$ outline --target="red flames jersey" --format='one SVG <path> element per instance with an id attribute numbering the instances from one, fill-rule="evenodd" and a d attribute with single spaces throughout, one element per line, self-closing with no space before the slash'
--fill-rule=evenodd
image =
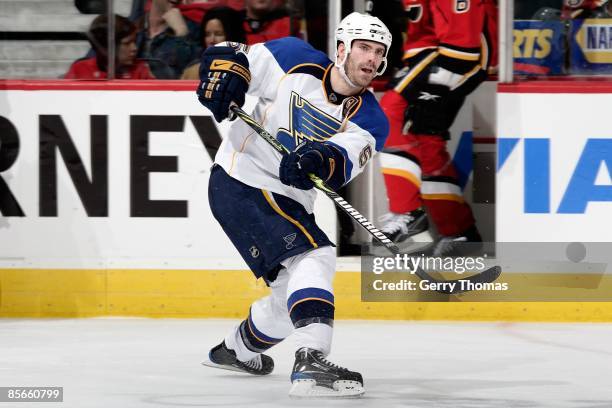
<path id="1" fill-rule="evenodd" d="M 71 66 L 69 70 L 64 77 L 66 79 L 107 79 L 107 73 L 99 67 L 95 57 L 75 61 Z M 147 63 L 141 60 L 136 60 L 133 66 L 126 70 L 117 72 L 116 79 L 155 79 L 155 76 L 151 72 Z"/>
<path id="2" fill-rule="evenodd" d="M 494 18 L 496 27 L 497 16 L 496 12 L 489 16 L 491 6 L 496 10 L 493 0 L 403 0 L 404 6 L 408 16 L 407 40 L 404 44 L 404 59 L 417 55 L 421 51 L 427 49 L 437 49 L 440 54 L 449 58 L 473 62 L 475 63 L 479 61 L 483 44 L 483 33 L 489 32 L 487 18 Z"/>

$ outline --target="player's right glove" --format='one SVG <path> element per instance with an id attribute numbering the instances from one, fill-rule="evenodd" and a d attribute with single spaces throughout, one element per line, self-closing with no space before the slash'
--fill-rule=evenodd
<path id="1" fill-rule="evenodd" d="M 313 174 L 318 177 L 327 182 L 331 188 L 336 189 L 340 187 L 344 182 L 344 159 L 341 153 L 335 148 L 324 143 L 306 141 L 297 146 L 295 150 L 284 156 L 281 160 L 279 171 L 279 178 L 282 183 L 291 186 L 304 190 L 308 190 L 314 187 L 313 181 L 309 178 L 309 174 Z M 334 171 L 339 167 L 340 171 Z"/>
<path id="2" fill-rule="evenodd" d="M 242 108 L 245 100 L 245 95 L 249 87 L 251 77 L 248 60 L 243 53 L 235 51 L 232 47 L 222 46 L 207 47 L 201 58 L 200 69 L 199 73 L 201 81 L 196 92 L 200 103 L 212 112 L 216 121 L 220 122 L 229 116 L 229 108 L 232 101 Z"/>

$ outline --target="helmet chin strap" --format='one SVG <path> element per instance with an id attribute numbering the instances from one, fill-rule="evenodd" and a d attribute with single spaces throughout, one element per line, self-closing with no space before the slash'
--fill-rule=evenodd
<path id="1" fill-rule="evenodd" d="M 336 58 L 336 61 L 335 66 L 339 68 L 339 71 L 340 75 L 343 79 L 350 87 L 355 88 L 360 88 L 360 86 L 354 84 L 349 78 L 346 72 L 346 70 L 345 65 L 348 58 L 349 53 L 347 52 L 344 59 L 342 63 L 338 63 L 338 58 Z"/>

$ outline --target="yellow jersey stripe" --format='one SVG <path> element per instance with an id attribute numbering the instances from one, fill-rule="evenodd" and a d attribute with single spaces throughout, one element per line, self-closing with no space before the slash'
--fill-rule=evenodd
<path id="1" fill-rule="evenodd" d="M 478 61 L 480 57 L 480 53 L 472 53 L 459 51 L 452 49 L 444 47 L 439 47 L 439 53 L 442 55 L 457 59 L 469 61 Z"/>
<path id="2" fill-rule="evenodd" d="M 311 235 L 302 224 L 301 224 L 296 220 L 284 212 L 274 201 L 270 195 L 268 191 L 261 189 L 262 192 L 266 200 L 273 209 L 280 215 L 296 226 L 307 238 L 315 250 L 318 246 Z"/>
<path id="3" fill-rule="evenodd" d="M 382 170 L 383 174 L 397 176 L 407 180 L 416 186 L 420 188 L 421 184 L 421 181 L 413 174 L 407 171 L 398 169 L 386 168 L 382 168 Z"/>
<path id="4" fill-rule="evenodd" d="M 394 89 L 397 92 L 401 94 L 408 84 L 419 74 L 439 55 L 438 52 L 433 52 L 430 54 L 421 61 L 413 68 L 409 71 L 407 75 L 398 83 Z"/>
<path id="5" fill-rule="evenodd" d="M 453 194 L 422 194 L 422 198 L 425 200 L 442 200 L 453 201 L 457 202 L 462 203 L 464 202 L 464 198 L 462 196 L 458 196 Z"/>

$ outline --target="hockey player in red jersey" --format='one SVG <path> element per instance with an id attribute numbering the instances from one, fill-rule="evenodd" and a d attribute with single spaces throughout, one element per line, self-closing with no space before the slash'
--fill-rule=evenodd
<path id="1" fill-rule="evenodd" d="M 492 48 L 497 25 L 497 8 L 492 0 L 403 0 L 408 19 L 407 39 L 404 45 L 404 58 L 406 65 L 391 82 L 392 88 L 383 95 L 381 105 L 390 122 L 390 134 L 381 157 L 381 162 L 391 211 L 383 217 L 383 231 L 398 244 L 420 241 L 428 235 L 428 221 L 426 209 L 440 236 L 431 248 L 431 254 L 438 256 L 452 254 L 457 242 L 481 242 L 470 207 L 465 203 L 450 156 L 446 148 L 450 128 L 466 96 L 484 80 L 494 54 Z"/>

